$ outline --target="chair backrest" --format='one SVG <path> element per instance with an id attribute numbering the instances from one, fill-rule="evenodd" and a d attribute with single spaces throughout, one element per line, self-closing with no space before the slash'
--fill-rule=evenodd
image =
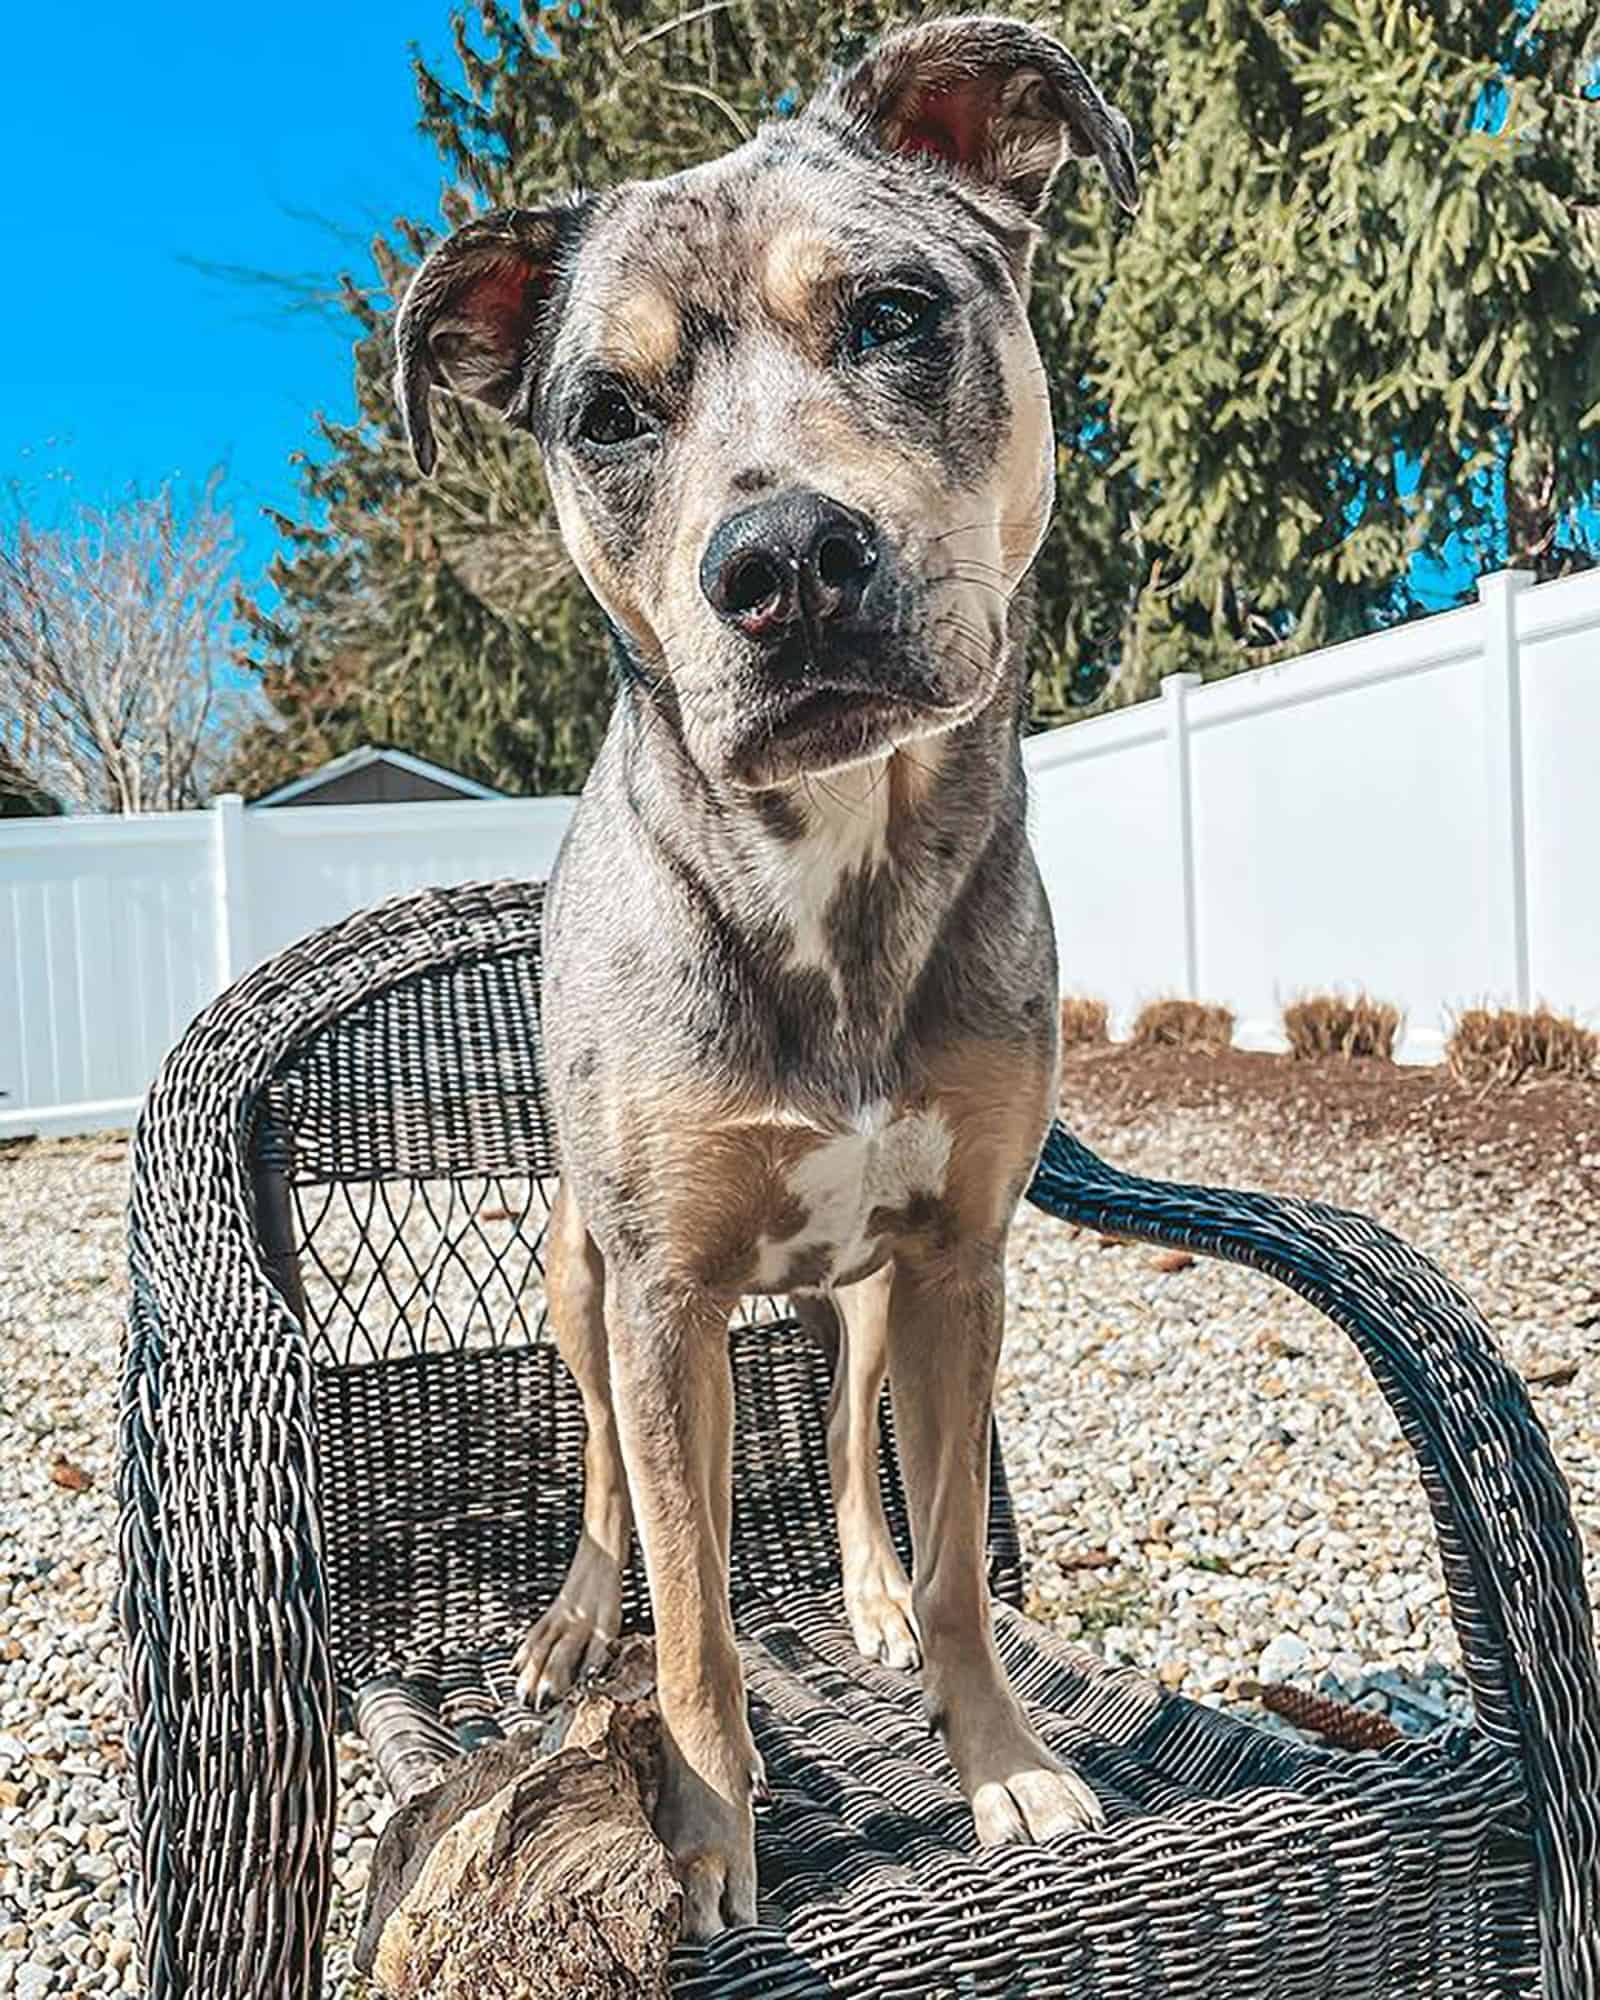
<path id="1" fill-rule="evenodd" d="M 396 900 L 337 932 L 368 970 L 288 1048 L 254 1096 L 248 1126 L 256 1223 L 265 1259 L 304 1327 L 316 1373 L 327 1565 L 337 1659 L 346 1682 L 467 1647 L 496 1647 L 523 1626 L 557 1589 L 578 1534 L 583 1426 L 577 1396 L 546 1335 L 542 1251 L 559 1162 L 542 1064 L 538 886 L 494 885 Z M 825 1470 L 826 1362 L 774 1300 L 748 1300 L 734 1323 L 737 1416 L 734 1593 L 833 1580 L 839 1567 Z M 1015 1530 L 997 1459 L 993 1537 L 999 1588 L 1017 1594 Z M 459 915 L 460 945 L 423 955 L 397 947 L 422 916 L 438 934 L 441 912 Z M 905 1513 L 892 1445 L 883 1454 L 890 1520 L 904 1543 Z M 628 1584 L 632 1619 L 647 1621 L 646 1596 L 637 1564 Z"/>

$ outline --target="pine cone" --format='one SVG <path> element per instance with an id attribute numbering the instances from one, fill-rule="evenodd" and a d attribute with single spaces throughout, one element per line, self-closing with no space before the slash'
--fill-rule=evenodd
<path id="1" fill-rule="evenodd" d="M 1300 1728 L 1319 1735 L 1332 1746 L 1349 1750 L 1380 1749 L 1402 1739 L 1403 1732 L 1385 1716 L 1284 1683 L 1262 1684 L 1258 1695 L 1264 1706 Z"/>

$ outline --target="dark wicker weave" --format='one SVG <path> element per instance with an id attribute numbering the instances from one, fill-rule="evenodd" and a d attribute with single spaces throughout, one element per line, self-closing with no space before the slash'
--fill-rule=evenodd
<path id="1" fill-rule="evenodd" d="M 540 1232 L 556 1160 L 540 1074 L 538 889 L 506 885 L 422 894 L 351 919 L 262 966 L 201 1016 L 163 1069 L 136 1136 L 131 1234 L 133 1293 L 122 1424 L 124 1589 L 145 1974 L 156 1997 L 318 1995 L 335 1809 L 333 1734 L 342 1708 L 401 1797 L 515 1718 L 506 1666 L 514 1640 L 558 1583 L 577 1530 L 581 1428 L 576 1398 L 541 1331 Z M 1110 1810 L 1105 1832 L 983 1853 L 908 1678 L 860 1661 L 842 1619 L 825 1474 L 822 1360 L 788 1323 L 757 1307 L 734 1336 L 740 1426 L 734 1590 L 757 1735 L 775 1796 L 759 1827 L 763 1924 L 680 1956 L 683 1996 L 1071 1996 L 1071 2000 L 1513 2000 L 1584 2000 L 1600 1991 L 1600 1681 L 1568 1498 L 1536 1417 L 1470 1304 L 1428 1263 L 1367 1221 L 1301 1202 L 1160 1184 L 1114 1172 L 1057 1129 L 1032 1194 L 1072 1221 L 1260 1266 L 1311 1298 L 1356 1340 L 1421 1462 L 1477 1709 L 1476 1726 L 1362 1755 L 1302 1747 L 1191 1704 L 1043 1633 L 1019 1615 L 1020 1560 L 1002 1477 L 993 1494 L 992 1548 L 1001 1650 L 1042 1731 L 1090 1775 Z M 896 1533 L 905 1529 L 890 1451 L 885 1474 Z"/>

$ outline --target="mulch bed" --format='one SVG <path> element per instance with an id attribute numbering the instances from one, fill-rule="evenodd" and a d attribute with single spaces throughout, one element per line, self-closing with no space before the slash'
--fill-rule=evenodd
<path id="1" fill-rule="evenodd" d="M 1062 1115 L 1090 1143 L 1110 1143 L 1113 1135 L 1157 1112 L 1214 1110 L 1236 1121 L 1319 1128 L 1331 1139 L 1378 1141 L 1425 1135 L 1435 1147 L 1460 1156 L 1491 1153 L 1497 1166 L 1520 1162 L 1532 1173 L 1565 1166 L 1593 1172 L 1600 1186 L 1600 1087 L 1563 1078 L 1530 1079 L 1509 1087 L 1468 1089 L 1442 1068 L 1397 1065 L 1379 1061 L 1301 1061 L 1285 1055 L 1228 1050 L 1139 1049 L 1114 1044 L 1106 1048 L 1068 1051 L 1063 1062 Z"/>

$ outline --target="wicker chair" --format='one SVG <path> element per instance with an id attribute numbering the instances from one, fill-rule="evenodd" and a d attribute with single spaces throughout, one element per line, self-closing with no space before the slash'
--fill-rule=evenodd
<path id="1" fill-rule="evenodd" d="M 517 1717 L 507 1669 L 513 1641 L 559 1580 L 577 1532 L 582 1428 L 575 1396 L 541 1330 L 540 1233 L 556 1159 L 540 1070 L 540 890 L 500 885 L 424 893 L 352 918 L 262 965 L 202 1014 L 166 1064 L 138 1128 L 131 1212 L 132 1308 L 122 1416 L 122 1557 L 144 1972 L 158 1999 L 320 1996 L 335 1807 L 335 1729 L 353 1724 L 402 1800 Z M 679 1955 L 682 1996 L 978 1996 L 1220 2000 L 1586 2000 L 1600 1992 L 1600 1680 L 1568 1494 L 1524 1392 L 1469 1303 L 1424 1260 L 1368 1221 L 1302 1202 L 1163 1184 L 1114 1172 L 1057 1128 L 1031 1196 L 1070 1221 L 1261 1267 L 1311 1299 L 1355 1340 L 1420 1460 L 1476 1708 L 1475 1726 L 1361 1755 L 1309 1748 L 1199 1707 L 1048 1635 L 1020 1615 L 1021 1565 L 1002 1472 L 995 1475 L 991 1551 L 1000 1648 L 1042 1731 L 1090 1776 L 1108 1807 L 1108 1827 L 1042 1847 L 981 1851 L 910 1679 L 859 1660 L 842 1618 L 825 1473 L 822 1360 L 767 1304 L 733 1332 L 739 1417 L 734 1595 L 756 1730 L 775 1796 L 759 1827 L 763 1923 Z M 890 1448 L 885 1491 L 901 1539 L 905 1519 Z M 630 1615 L 648 1608 L 635 1570 Z"/>

